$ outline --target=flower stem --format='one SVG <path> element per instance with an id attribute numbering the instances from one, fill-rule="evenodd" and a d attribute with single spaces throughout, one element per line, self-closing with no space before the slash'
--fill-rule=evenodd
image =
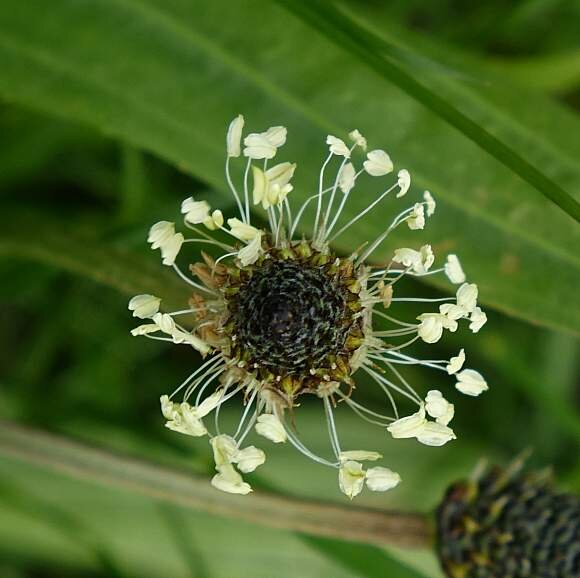
<path id="1" fill-rule="evenodd" d="M 146 496 L 165 503 L 178 505 L 184 508 L 247 521 L 252 523 L 325 537 L 376 545 L 392 545 L 411 548 L 431 547 L 432 531 L 429 516 L 419 513 L 404 513 L 369 509 L 346 505 L 297 499 L 260 491 L 243 497 L 219 493 L 210 486 L 205 478 L 154 463 L 94 448 L 74 440 L 22 426 L 13 422 L 0 420 L 0 456 L 20 461 L 73 478 Z"/>

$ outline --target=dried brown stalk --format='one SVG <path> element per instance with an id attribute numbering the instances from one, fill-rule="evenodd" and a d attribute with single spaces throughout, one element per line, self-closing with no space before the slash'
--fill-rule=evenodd
<path id="1" fill-rule="evenodd" d="M 309 534 L 376 545 L 393 545 L 402 547 L 419 548 L 429 546 L 432 541 L 432 531 L 427 515 L 386 511 L 286 497 L 260 491 L 247 496 L 224 495 L 211 487 L 207 479 L 151 462 L 120 455 L 104 449 L 96 449 L 80 442 L 22 426 L 12 422 L 0 420 L 0 457 L 21 461 L 77 479 L 136 493 L 191 509 L 229 518 L 235 518 L 269 527 L 285 529 Z"/>

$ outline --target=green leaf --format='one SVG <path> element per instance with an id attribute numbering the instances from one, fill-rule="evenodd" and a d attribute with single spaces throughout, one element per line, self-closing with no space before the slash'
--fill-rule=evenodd
<path id="1" fill-rule="evenodd" d="M 324 33 L 339 46 L 345 47 L 363 63 L 400 88 L 427 108 L 450 124 L 534 187 L 574 219 L 580 223 L 580 203 L 575 199 L 558 184 L 536 168 L 525 158 L 426 86 L 417 80 L 412 72 L 408 72 L 398 64 L 400 57 L 390 44 L 361 27 L 342 13 L 335 1 L 329 9 L 328 3 L 320 0 L 308 0 L 308 2 L 294 2 L 286 0 L 277 0 L 292 12 L 298 15 L 315 29 Z M 395 55 L 395 63 L 384 54 Z"/>
<path id="2" fill-rule="evenodd" d="M 558 370 L 553 370 L 542 375 L 535 374 L 531 375 L 529 364 L 524 352 L 514 354 L 505 347 L 500 350 L 493 350 L 493 360 L 497 368 L 506 375 L 510 375 L 510 385 L 521 392 L 522 396 L 531 401 L 541 414 L 537 417 L 538 421 L 548 422 L 548 428 L 544 424 L 544 429 L 549 430 L 551 435 L 557 437 L 557 443 L 562 443 L 562 438 L 553 432 L 559 432 L 568 436 L 570 440 L 580 440 L 580 414 L 574 404 L 571 396 L 560 390 L 559 373 L 571 375 L 574 384 L 576 375 L 575 368 L 578 345 L 577 339 L 571 339 L 568 335 L 554 334 L 559 348 L 557 353 L 551 352 L 551 363 L 558 366 Z M 539 436 L 538 444 L 547 441 L 547 433 L 543 436 Z"/>
<path id="3" fill-rule="evenodd" d="M 490 64 L 497 72 L 515 79 L 519 82 L 532 88 L 558 94 L 563 94 L 574 91 L 580 84 L 580 49 L 575 48 L 564 52 L 525 58 L 495 58 Z"/>
<path id="4" fill-rule="evenodd" d="M 188 578 L 212 578 L 204 557 L 204 553 L 199 550 L 198 546 L 189 531 L 188 516 L 178 507 L 174 505 L 159 503 L 158 510 L 160 516 L 165 523 L 168 532 L 172 535 L 175 548 L 179 551 L 188 570 L 187 574 Z"/>
<path id="5" fill-rule="evenodd" d="M 122 167 L 121 176 L 121 202 L 119 218 L 120 222 L 127 222 L 140 216 L 145 205 L 148 194 L 148 184 L 146 178 L 146 174 L 145 165 L 142 153 L 130 145 L 122 145 L 121 152 Z"/>
<path id="6" fill-rule="evenodd" d="M 40 498 L 22 492 L 19 487 L 8 484 L 3 480 L 0 484 L 0 503 L 5 502 L 9 509 L 16 510 L 53 527 L 74 542 L 81 545 L 89 551 L 103 573 L 110 578 L 122 578 L 123 574 L 119 569 L 116 562 L 102 545 L 102 540 L 80 521 L 77 513 L 72 513 L 64 508 L 59 504 L 52 504 Z"/>
<path id="7" fill-rule="evenodd" d="M 114 289 L 128 296 L 147 292 L 161 296 L 173 305 L 182 305 L 188 299 L 188 288 L 174 274 L 158 263 L 157 259 L 145 258 L 141 252 L 117 246 L 105 235 L 100 236 L 91 231 L 95 227 L 78 222 L 73 225 L 68 221 L 53 217 L 49 220 L 40 213 L 29 211 L 24 212 L 13 210 L 11 219 L 0 233 L 0 257 L 12 259 L 16 258 L 30 260 L 81 276 Z M 32 233 L 29 229 L 31 223 L 36 223 Z M 101 230 L 106 227 L 99 221 Z"/>
<path id="8" fill-rule="evenodd" d="M 403 565 L 388 555 L 385 551 L 375 547 L 345 542 L 340 542 L 319 537 L 303 536 L 304 540 L 313 548 L 340 562 L 345 567 L 350 569 L 362 578 L 383 578 L 387 576 L 396 576 L 396 578 L 419 578 L 426 575 Z"/>
<path id="9" fill-rule="evenodd" d="M 239 112 L 247 113 L 249 127 L 260 130 L 271 124 L 287 124 L 291 135 L 282 157 L 300 163 L 294 196 L 299 200 L 312 190 L 325 150 L 323 139 L 328 131 L 342 136 L 355 125 L 367 136 L 372 147 L 385 147 L 398 165 L 410 168 L 416 187 L 429 188 L 438 200 L 438 212 L 429 224 L 427 236 L 398 233 L 375 254 L 377 260 L 389 259 L 395 246 L 430 242 L 438 252 L 459 252 L 470 278 L 480 285 L 482 302 L 529 321 L 575 332 L 580 328 L 580 308 L 574 305 L 580 278 L 580 260 L 574 248 L 580 243 L 580 232 L 571 221 L 506 168 L 452 128 L 283 9 L 263 1 L 195 3 L 183 0 L 105 0 L 96 4 L 57 0 L 45 19 L 35 17 L 44 7 L 40 0 L 25 3 L 8 0 L 0 5 L 0 93 L 7 99 L 86 123 L 164 158 L 223 191 L 224 131 L 228 121 Z M 488 104 L 473 91 L 465 107 L 478 107 L 477 123 L 511 135 L 510 146 L 537 167 L 545 167 L 550 178 L 570 190 L 580 189 L 580 168 L 573 152 L 578 149 L 580 123 L 576 117 L 539 96 L 520 91 L 491 92 Z M 361 243 L 361 230 L 372 239 L 399 210 L 388 202 L 383 209 L 374 211 L 363 224 L 338 239 L 338 248 L 348 252 Z M 345 218 L 355 215 L 377 191 L 367 188 L 354 197 Z M 446 94 L 470 92 L 447 77 L 450 83 Z M 176 214 L 158 216 L 174 220 Z"/>
<path id="10" fill-rule="evenodd" d="M 29 183 L 31 179 L 44 185 L 52 180 L 66 178 L 69 183 L 79 176 L 69 169 L 73 166 L 78 171 L 85 160 L 77 154 L 80 149 L 87 155 L 98 156 L 103 148 L 104 140 L 92 131 L 78 125 L 49 117 L 43 114 L 34 114 L 29 110 L 25 110 L 12 106 L 0 106 L 0 129 L 3 145 L 0 151 L 0 189 L 8 191 L 23 181 Z M 89 187 L 96 178 L 93 174 L 88 178 L 85 170 L 83 185 Z M 61 158 L 66 158 L 68 163 L 62 163 Z M 94 165 L 89 168 L 95 173 Z"/>
<path id="11" fill-rule="evenodd" d="M 72 515 L 101 538 L 103 545 L 119 563 L 126 576 L 145 578 L 168 576 L 176 578 L 192 578 L 192 567 L 183 558 L 174 536 L 175 527 L 170 529 L 159 515 L 158 502 L 149 498 L 75 480 L 1 458 L 0 468 L 3 478 L 18 486 L 23 495 L 51 504 Z M 248 523 L 229 521 L 225 524 L 222 518 L 178 507 L 183 521 L 184 539 L 195 543 L 197 556 L 206 561 L 207 575 L 213 578 L 231 578 L 235 576 L 250 576 L 254 578 L 272 578 L 272 568 L 276 569 L 276 578 L 331 576 L 335 578 L 359 578 L 359 574 L 341 566 L 303 543 L 301 539 L 289 531 L 267 529 Z M 56 524 L 43 523 L 35 516 L 29 516 L 7 507 L 0 500 L 0 555 L 3 560 L 33 560 L 46 576 L 113 576 L 107 573 L 97 574 L 99 567 L 73 537 L 67 539 Z M 72 568 L 71 573 L 62 572 L 62 568 Z M 169 489 L 168 496 L 175 496 L 174 490 Z"/>

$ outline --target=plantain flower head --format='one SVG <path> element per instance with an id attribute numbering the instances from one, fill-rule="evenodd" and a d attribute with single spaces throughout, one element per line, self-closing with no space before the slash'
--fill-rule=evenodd
<path id="1" fill-rule="evenodd" d="M 246 442 L 251 437 L 274 452 L 277 444 L 288 444 L 318 464 L 335 470 L 340 490 L 351 500 L 365 489 L 379 493 L 395 488 L 401 481 L 399 474 L 381 464 L 366 466 L 383 458 L 376 450 L 345 449 L 336 416 L 339 406 L 376 426 L 386 442 L 388 438 L 438 447 L 457 439 L 452 424 L 456 406 L 447 397 L 461 393 L 474 398 L 489 388 L 482 374 L 465 366 L 465 349 L 448 360 L 423 359 L 413 352 L 415 344 L 426 348 L 464 325 L 476 334 L 488 319 L 477 303 L 478 287 L 468 281 L 456 254 L 443 256 L 441 266 L 432 245 L 389 247 L 390 261 L 374 265 L 375 251 L 389 242 L 391 233 L 401 227 L 422 231 L 435 213 L 436 201 L 429 190 L 414 194 L 409 170 L 397 168 L 389 153 L 376 147 L 367 151 L 367 139 L 355 129 L 345 139 L 329 134 L 320 147 L 322 167 L 313 192 L 297 207 L 292 200 L 296 162 L 274 160 L 287 141 L 287 129 L 280 125 L 244 135 L 245 120 L 240 114 L 231 122 L 226 134 L 225 177 L 237 209 L 227 216 L 205 200 L 189 197 L 180 205 L 184 223 L 178 232 L 173 221 L 160 221 L 152 226 L 147 240 L 192 292 L 188 304 L 178 311 L 164 312 L 159 297 L 145 294 L 132 298 L 128 306 L 134 317 L 144 321 L 131 334 L 193 348 L 204 359 L 171 394 L 161 396 L 161 409 L 167 429 L 182 435 L 207 439 L 214 457 L 216 472 L 210 483 L 218 490 L 245 495 L 253 490 L 244 478 L 266 462 L 266 450 Z M 331 245 L 353 226 L 364 226 L 364 217 L 389 200 L 393 209 L 383 231 L 345 256 L 334 251 Z M 321 427 L 328 437 L 328 452 L 322 456 L 310 449 L 294 425 L 303 398 L 308 395 L 321 407 Z M 406 295 L 400 281 L 406 277 L 419 278 L 439 274 L 457 287 L 454 297 L 423 299 Z M 345 209 L 362 182 L 378 191 L 367 207 L 347 218 Z M 404 375 L 408 365 L 422 366 L 449 385 L 435 386 L 433 378 L 416 389 Z M 220 407 L 237 404 L 241 416 L 237 427 L 225 434 L 220 431 Z M 355 388 L 375 388 L 384 397 L 380 408 L 370 408 L 357 399 Z M 406 302 L 420 302 L 425 309 L 417 316 L 406 315 Z M 242 181 L 237 185 L 231 171 L 231 163 L 241 163 Z M 183 258 L 189 260 L 187 270 L 178 264 Z"/>

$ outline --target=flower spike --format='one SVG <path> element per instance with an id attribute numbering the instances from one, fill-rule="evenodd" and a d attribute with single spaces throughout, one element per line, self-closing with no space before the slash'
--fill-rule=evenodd
<path id="1" fill-rule="evenodd" d="M 420 341 L 424 347 L 442 340 L 445 334 L 466 326 L 475 334 L 481 330 L 488 318 L 477 303 L 478 286 L 468 281 L 456 254 L 447 255 L 439 267 L 431 244 L 390 248 L 391 261 L 379 267 L 368 264 L 374 252 L 390 240 L 390 235 L 398 226 L 420 231 L 436 211 L 436 200 L 428 190 L 408 203 L 403 197 L 413 195 L 409 170 L 396 168 L 388 152 L 376 147 L 367 152 L 367 140 L 357 129 L 350 132 L 346 141 L 330 134 L 320 148 L 324 158 L 314 193 L 294 213 L 290 196 L 297 164 L 286 160 L 269 164 L 287 140 L 287 129 L 279 125 L 244 135 L 245 118 L 241 114 L 230 122 L 225 138 L 225 179 L 235 201 L 236 215 L 225 215 L 202 199 L 189 197 L 180 204 L 184 228 L 197 234 L 187 239 L 172 221 L 159 221 L 150 228 L 147 240 L 191 291 L 187 306 L 177 311 L 165 312 L 158 297 L 148 294 L 136 295 L 128 304 L 133 316 L 145 322 L 131 330 L 132 335 L 189 346 L 201 354 L 203 361 L 171 394 L 159 398 L 167 429 L 188 437 L 207 437 L 216 465 L 211 485 L 222 492 L 245 495 L 253 490 L 244 478 L 267 461 L 264 450 L 245 441 L 252 437 L 269 445 L 287 444 L 315 463 L 335 469 L 339 490 L 351 500 L 366 489 L 376 492 L 391 491 L 402 481 L 398 473 L 381 464 L 382 456 L 377 450 L 344 450 L 338 413 L 347 410 L 382 429 L 391 439 L 437 447 L 457 439 L 451 424 L 456 410 L 449 395 L 478 396 L 489 388 L 485 378 L 473 369 L 466 369 L 464 348 L 448 360 L 422 359 L 413 354 L 413 343 Z M 387 220 L 383 231 L 345 257 L 333 251 L 330 244 L 388 201 L 397 208 Z M 299 426 L 301 398 L 309 395 L 320 405 L 321 423 L 329 447 L 319 455 L 302 439 Z M 456 287 L 454 297 L 424 299 L 406 295 L 399 282 L 405 278 L 440 274 Z M 447 390 L 422 386 L 420 394 L 404 374 L 406 365 L 423 366 L 450 382 Z M 357 190 L 361 174 L 366 186 L 370 183 L 377 187 L 366 206 L 348 219 L 344 215 Z M 385 395 L 379 407 L 367 407 L 356 397 L 356 382 L 375 388 Z M 221 407 L 236 404 L 241 408 L 239 424 L 226 434 L 220 430 Z M 189 248 L 196 244 L 202 249 L 186 271 L 175 262 L 192 255 Z M 230 169 L 231 163 L 245 161 L 241 182 L 234 182 Z M 425 303 L 423 313 L 405 316 L 406 302 Z M 314 216 L 311 234 L 296 235 L 309 215 Z M 399 405 L 403 400 L 413 408 L 402 414 Z M 253 221 L 252 209 L 261 215 L 260 221 Z"/>

